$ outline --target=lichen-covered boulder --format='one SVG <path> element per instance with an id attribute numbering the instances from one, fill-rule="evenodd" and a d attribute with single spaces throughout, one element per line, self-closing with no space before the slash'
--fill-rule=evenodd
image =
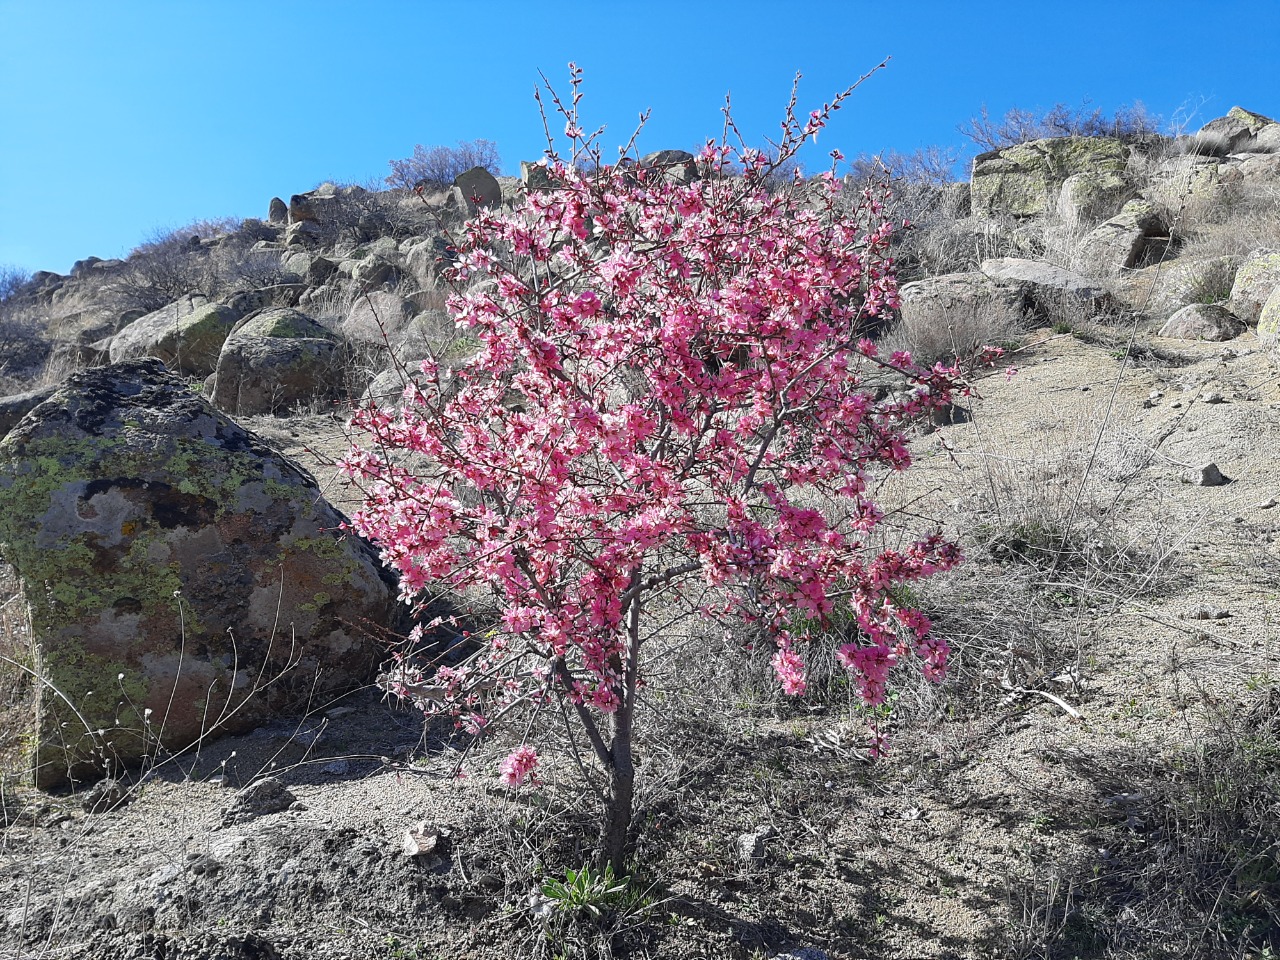
<path id="1" fill-rule="evenodd" d="M 1194 137 L 1193 148 L 1196 153 L 1218 156 L 1240 153 L 1267 153 L 1280 152 L 1280 125 L 1270 118 L 1235 106 L 1223 117 L 1210 121 Z"/>
<path id="2" fill-rule="evenodd" d="M 250 317 L 238 324 L 224 344 L 216 367 L 212 397 L 213 405 L 228 414 L 246 416 L 277 413 L 291 410 L 297 406 L 337 399 L 343 384 L 342 372 L 346 354 L 340 338 L 301 312 L 290 308 L 270 308 Z"/>
<path id="3" fill-rule="evenodd" d="M 1258 322 L 1264 305 L 1274 289 L 1280 285 L 1280 253 L 1271 253 L 1250 259 L 1242 264 L 1236 272 L 1229 299 L 1230 312 L 1249 324 Z"/>
<path id="4" fill-rule="evenodd" d="M 1116 214 L 1125 202 L 1133 196 L 1133 185 L 1123 172 L 1110 169 L 1095 171 L 1084 171 L 1070 175 L 1062 183 L 1056 201 L 1056 208 L 1059 219 L 1069 226 L 1079 229 L 1086 229 Z"/>
<path id="5" fill-rule="evenodd" d="M 1130 153 L 1129 147 L 1118 139 L 1099 137 L 1063 137 L 1035 140 L 1008 148 L 979 155 L 974 161 L 971 179 L 971 202 L 974 215 L 1028 217 L 1044 214 L 1053 209 L 1063 183 L 1074 174 L 1086 173 L 1099 178 L 1109 175 L 1124 176 Z"/>
<path id="6" fill-rule="evenodd" d="M 239 316 L 233 309 L 221 304 L 200 302 L 185 298 L 135 321 L 116 334 L 111 342 L 110 357 L 112 363 L 149 356 L 158 358 L 171 368 L 186 375 L 204 377 L 213 371 L 223 344 Z"/>
<path id="7" fill-rule="evenodd" d="M 1125 204 L 1118 214 L 1095 227 L 1082 241 L 1080 251 L 1083 257 L 1103 274 L 1113 275 L 1126 268 L 1131 268 L 1154 258 L 1153 254 L 1167 247 L 1169 240 L 1168 223 L 1159 208 L 1147 200 L 1135 199 Z"/>
<path id="8" fill-rule="evenodd" d="M 1191 304 L 1175 312 L 1159 331 L 1159 336 L 1180 339 L 1215 341 L 1219 342 L 1233 339 L 1246 331 L 1247 326 L 1226 308 L 1217 304 Z"/>
<path id="9" fill-rule="evenodd" d="M 279 225 L 286 225 L 288 222 L 289 212 L 288 207 L 280 197 L 273 197 L 269 204 L 269 223 Z"/>
<path id="10" fill-rule="evenodd" d="M 279 712 L 322 702 L 367 682 L 382 653 L 361 631 L 359 624 L 392 625 L 397 612 L 394 587 L 367 543 L 341 533 L 342 516 L 325 502 L 311 476 L 215 410 L 156 360 L 147 358 L 75 374 L 0 442 L 0 551 L 19 573 L 31 614 L 35 670 L 42 679 L 32 758 L 36 784 L 47 787 L 118 762 L 131 762 L 254 725 Z"/>
<path id="11" fill-rule="evenodd" d="M 1259 318 L 1257 329 L 1257 333 L 1260 339 L 1274 344 L 1280 342 L 1280 284 L 1278 284 L 1269 296 L 1262 308 Z"/>
<path id="12" fill-rule="evenodd" d="M 1228 257 L 1182 258 L 1127 272 L 1109 283 L 1112 293 L 1124 307 L 1163 321 L 1183 307 L 1196 303 L 1211 303 L 1228 300 L 1238 263 L 1236 258 Z"/>

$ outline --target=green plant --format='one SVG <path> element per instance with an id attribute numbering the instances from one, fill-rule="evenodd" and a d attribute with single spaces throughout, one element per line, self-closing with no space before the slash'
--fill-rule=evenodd
<path id="1" fill-rule="evenodd" d="M 552 879 L 544 882 L 540 889 L 542 895 L 556 911 L 572 914 L 585 913 L 596 919 L 602 918 L 605 912 L 621 903 L 630 886 L 626 878 L 619 880 L 614 875 L 612 864 L 606 864 L 602 871 L 594 870 L 589 864 L 578 870 L 566 869 L 564 880 Z"/>

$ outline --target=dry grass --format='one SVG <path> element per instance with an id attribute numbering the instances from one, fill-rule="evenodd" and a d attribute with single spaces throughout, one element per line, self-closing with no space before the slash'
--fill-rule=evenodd
<path id="1" fill-rule="evenodd" d="M 30 635 L 26 607 L 15 573 L 8 565 L 0 563 L 0 783 L 8 778 L 21 776 L 26 735 L 34 728 L 35 692 L 29 676 L 21 667 L 31 665 Z"/>

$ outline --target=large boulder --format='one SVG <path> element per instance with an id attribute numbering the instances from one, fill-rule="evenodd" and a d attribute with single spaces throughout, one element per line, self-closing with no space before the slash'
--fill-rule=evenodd
<path id="1" fill-rule="evenodd" d="M 917 360 L 927 363 L 964 355 L 977 347 L 1014 336 L 1023 324 L 1024 300 L 1022 291 L 1015 287 L 998 284 L 978 271 L 940 275 L 904 284 L 899 292 L 900 306 L 896 324 L 889 333 L 891 348 L 911 348 Z"/>
<path id="2" fill-rule="evenodd" d="M 463 195 L 473 208 L 495 207 L 501 204 L 503 198 L 502 189 L 495 177 L 484 167 L 477 166 L 458 175 L 453 182 L 454 186 L 461 190 Z"/>
<path id="3" fill-rule="evenodd" d="M 1253 324 L 1259 321 L 1264 305 L 1274 289 L 1280 285 L 1280 253 L 1270 253 L 1248 260 L 1242 264 L 1236 272 L 1229 299 L 1229 306 L 1232 313 L 1247 323 Z"/>
<path id="4" fill-rule="evenodd" d="M 694 155 L 686 151 L 677 149 L 667 149 L 652 152 L 641 157 L 638 164 L 643 169 L 659 171 L 668 179 L 678 183 L 690 183 L 700 178 Z"/>
<path id="5" fill-rule="evenodd" d="M 1280 284 L 1278 284 L 1269 296 L 1262 308 L 1259 318 L 1257 332 L 1260 339 L 1273 344 L 1280 342 Z"/>
<path id="6" fill-rule="evenodd" d="M 1205 258 L 1182 258 L 1127 272 L 1111 282 L 1110 287 L 1117 300 L 1127 308 L 1164 321 L 1181 308 L 1196 303 L 1214 303 L 1228 300 L 1238 264 L 1234 258 L 1225 256 Z"/>
<path id="7" fill-rule="evenodd" d="M 201 302 L 201 298 L 185 298 L 134 321 L 116 334 L 111 343 L 110 358 L 113 363 L 146 356 L 157 357 L 182 374 L 204 377 L 214 370 L 220 350 L 238 317 L 234 310 L 224 305 Z"/>
<path id="8" fill-rule="evenodd" d="M 1247 329 L 1246 325 L 1223 306 L 1215 304 L 1191 304 L 1175 312 L 1159 331 L 1159 336 L 1171 338 L 1192 340 L 1225 341 L 1237 337 Z"/>
<path id="9" fill-rule="evenodd" d="M 53 394 L 55 387 L 48 386 L 16 394 L 0 397 L 0 438 L 7 434 L 29 412 Z"/>
<path id="10" fill-rule="evenodd" d="M 150 357 L 75 374 L 0 442 L 0 548 L 21 579 L 31 617 L 39 709 L 31 744 L 35 780 L 42 787 L 85 776 L 107 764 L 135 761 L 226 733 L 245 730 L 280 712 L 321 704 L 368 681 L 382 653 L 356 624 L 395 625 L 395 588 L 367 543 L 341 532 L 343 517 L 325 502 L 311 476 L 218 412 Z"/>
<path id="11" fill-rule="evenodd" d="M 231 415 L 247 416 L 287 412 L 298 406 L 337 399 L 341 392 L 346 354 L 339 337 L 299 311 L 287 308 L 270 308 L 250 317 L 237 326 L 225 343 L 218 359 L 211 396 L 215 407 Z"/>
<path id="12" fill-rule="evenodd" d="M 1167 248 L 1169 241 L 1169 230 L 1167 221 L 1160 209 L 1150 201 L 1138 199 L 1127 202 L 1119 213 L 1096 227 L 1081 242 L 1081 255 L 1104 274 L 1113 275 L 1126 268 L 1131 268 L 1153 259 Z"/>
<path id="13" fill-rule="evenodd" d="M 1127 168 L 1130 151 L 1127 145 L 1115 138 L 1062 137 L 1037 140 L 979 155 L 974 161 L 971 180 L 971 202 L 974 215 L 1028 217 L 1044 214 L 1053 209 L 1064 182 L 1074 174 L 1087 174 L 1098 179 L 1099 191 L 1105 195 L 1111 190 L 1103 185 L 1114 176 L 1122 178 Z"/>
<path id="14" fill-rule="evenodd" d="M 1057 320 L 1063 310 L 1089 312 L 1110 306 L 1110 295 L 1103 285 L 1066 269 L 1038 260 L 1005 257 L 985 260 L 980 267 L 982 273 L 996 282 L 1020 286 L 1031 303 L 1042 315 Z"/>
<path id="15" fill-rule="evenodd" d="M 1059 219 L 1069 226 L 1078 229 L 1087 229 L 1116 214 L 1127 200 L 1133 196 L 1133 187 L 1128 177 L 1121 171 L 1106 169 L 1097 171 L 1084 171 L 1070 175 L 1063 181 L 1056 200 L 1056 208 Z"/>
<path id="16" fill-rule="evenodd" d="M 272 224 L 281 225 L 287 224 L 289 219 L 289 208 L 280 197 L 273 197 L 270 202 L 269 207 L 269 215 L 268 222 Z"/>
<path id="17" fill-rule="evenodd" d="M 1226 116 L 1209 122 L 1194 136 L 1193 151 L 1204 155 L 1217 156 L 1244 153 L 1271 153 L 1280 152 L 1280 124 L 1269 118 L 1236 106 L 1231 109 Z"/>
<path id="18" fill-rule="evenodd" d="M 340 328 L 343 336 L 349 341 L 359 341 L 373 343 L 385 343 L 388 337 L 402 330 L 415 311 L 410 303 L 396 294 L 387 291 L 375 290 L 360 295 L 352 304 Z"/>

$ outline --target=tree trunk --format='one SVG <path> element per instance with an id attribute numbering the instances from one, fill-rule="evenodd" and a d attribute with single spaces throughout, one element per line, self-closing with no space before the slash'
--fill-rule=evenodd
<path id="1" fill-rule="evenodd" d="M 624 741 L 615 735 L 613 746 L 614 765 L 610 772 L 609 792 L 606 803 L 597 850 L 598 868 L 603 870 L 606 865 L 612 865 L 614 876 L 621 877 L 626 873 L 625 860 L 629 831 L 633 814 L 634 784 L 634 769 L 631 757 L 629 732 Z"/>

